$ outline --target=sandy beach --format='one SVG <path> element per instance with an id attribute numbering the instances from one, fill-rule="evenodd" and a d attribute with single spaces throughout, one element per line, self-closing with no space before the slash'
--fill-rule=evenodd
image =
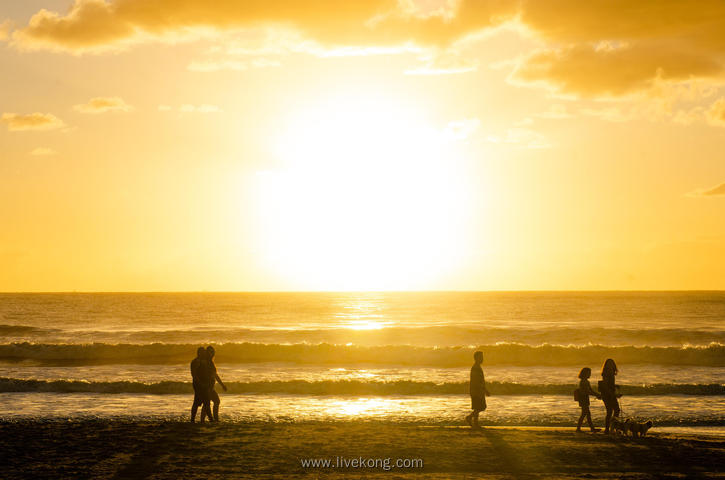
<path id="1" fill-rule="evenodd" d="M 109 479 L 132 478 L 166 479 L 225 478 L 288 478 L 292 476 L 363 478 L 668 478 L 692 477 L 709 478 L 725 476 L 725 439 L 656 433 L 641 439 L 628 439 L 588 433 L 578 434 L 571 428 L 487 427 L 477 433 L 463 427 L 395 424 L 380 422 L 241 423 L 197 424 L 170 422 L 102 420 L 52 421 L 22 421 L 0 423 L 0 438 L 4 468 L 2 477 L 8 479 L 49 478 L 88 478 Z M 330 459 L 332 463 L 347 462 L 351 466 L 321 467 L 302 467 L 302 459 Z M 356 468 L 349 463 L 360 458 L 379 462 L 371 468 Z M 424 465 L 407 468 L 394 466 L 398 459 Z M 382 460 L 391 458 L 389 470 L 384 470 Z"/>

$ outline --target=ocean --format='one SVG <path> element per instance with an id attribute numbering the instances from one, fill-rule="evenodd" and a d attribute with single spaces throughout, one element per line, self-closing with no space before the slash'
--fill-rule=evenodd
<path id="1" fill-rule="evenodd" d="M 580 411 L 572 396 L 581 367 L 592 367 L 595 388 L 604 359 L 613 358 L 618 365 L 624 415 L 654 421 L 657 428 L 683 428 L 725 432 L 725 292 L 435 292 L 367 293 L 92 293 L 0 294 L 0 399 L 6 407 L 0 414 L 1 419 L 125 418 L 187 420 L 192 398 L 189 364 L 199 345 L 215 345 L 218 373 L 230 389 L 221 393 L 221 421 L 295 422 L 300 421 L 369 420 L 460 425 L 470 406 L 466 388 L 474 350 L 484 351 L 484 370 L 491 394 L 481 424 L 548 426 L 574 425 Z M 593 419 L 601 425 L 604 409 L 600 401 L 592 400 Z"/>

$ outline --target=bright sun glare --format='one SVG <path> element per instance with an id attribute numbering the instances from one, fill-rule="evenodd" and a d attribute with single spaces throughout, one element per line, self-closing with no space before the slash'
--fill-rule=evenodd
<path id="1" fill-rule="evenodd" d="M 377 290 L 425 288 L 460 262 L 467 209 L 467 190 L 461 159 L 445 131 L 435 129 L 414 112 L 386 99 L 351 97 L 326 100 L 296 113 L 274 142 L 281 167 L 258 173 L 257 181 L 258 228 L 260 248 L 272 268 L 298 288 L 337 290 Z"/>

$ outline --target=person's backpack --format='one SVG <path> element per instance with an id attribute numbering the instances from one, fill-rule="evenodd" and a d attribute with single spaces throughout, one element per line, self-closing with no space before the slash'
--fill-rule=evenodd
<path id="1" fill-rule="evenodd" d="M 574 401 L 580 401 L 580 394 L 579 389 L 575 389 L 573 393 Z"/>

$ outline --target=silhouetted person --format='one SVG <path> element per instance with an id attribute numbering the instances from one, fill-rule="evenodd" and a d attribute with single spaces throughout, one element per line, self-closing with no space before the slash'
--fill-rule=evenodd
<path id="1" fill-rule="evenodd" d="M 600 431 L 593 426 L 590 410 L 590 400 L 589 396 L 593 395 L 600 399 L 600 395 L 592 389 L 589 380 L 591 373 L 591 369 L 588 367 L 583 367 L 578 376 L 579 380 L 580 379 L 577 391 L 577 397 L 579 405 L 581 408 L 581 414 L 579 418 L 576 431 L 581 433 L 581 426 L 585 417 L 592 432 Z"/>
<path id="2" fill-rule="evenodd" d="M 210 371 L 207 350 L 203 347 L 197 348 L 197 357 L 192 360 L 190 367 L 194 392 L 194 398 L 191 410 L 191 423 L 195 422 L 198 407 L 202 405 L 202 411 L 200 420 L 203 424 L 207 416 L 211 422 L 212 418 L 210 403 L 209 373 Z"/>
<path id="3" fill-rule="evenodd" d="M 484 374 L 481 365 L 483 361 L 483 353 L 480 351 L 475 351 L 474 356 L 475 361 L 470 371 L 470 392 L 472 413 L 466 416 L 465 420 L 473 429 L 480 429 L 479 420 L 479 414 L 487 408 L 485 396 L 491 395 L 486 388 Z"/>
<path id="4" fill-rule="evenodd" d="M 218 416 L 220 399 L 214 388 L 215 382 L 219 382 L 225 392 L 227 388 L 218 375 L 213 359 L 215 352 L 214 348 L 212 346 L 208 346 L 206 350 L 208 358 L 209 394 L 210 399 L 213 403 L 213 420 L 218 421 Z"/>
<path id="5" fill-rule="evenodd" d="M 599 390 L 606 409 L 605 429 L 605 433 L 610 433 L 611 416 L 618 417 L 620 413 L 620 408 L 618 399 L 622 395 L 617 393 L 618 386 L 615 383 L 615 377 L 619 371 L 613 359 L 607 359 L 604 364 L 602 370 L 602 379 L 599 383 Z"/>

